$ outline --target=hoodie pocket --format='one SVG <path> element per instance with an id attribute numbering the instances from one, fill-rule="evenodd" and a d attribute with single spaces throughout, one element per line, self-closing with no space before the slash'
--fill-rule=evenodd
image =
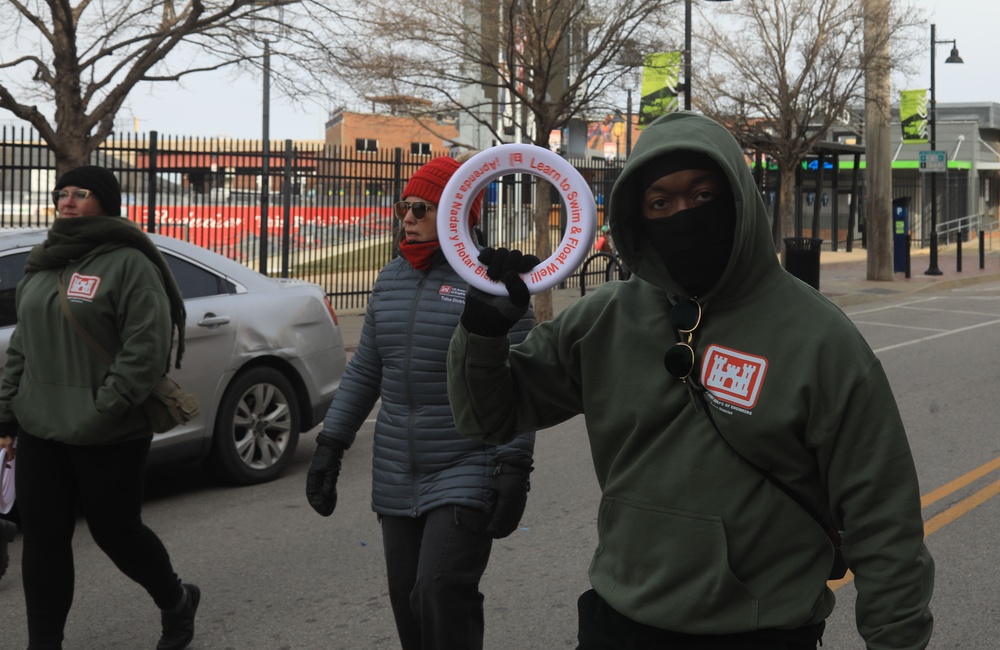
<path id="1" fill-rule="evenodd" d="M 19 392 L 13 399 L 12 405 L 20 423 L 26 431 L 39 437 L 75 444 L 98 444 L 114 437 L 113 430 L 118 424 L 117 419 L 98 410 L 93 397 L 93 389 L 88 386 L 42 382 L 35 380 L 30 382 L 22 382 Z"/>
<path id="2" fill-rule="evenodd" d="M 640 623 L 692 634 L 721 634 L 757 628 L 758 601 L 730 569 L 725 528 L 721 517 L 652 506 L 610 496 L 602 502 L 599 517 L 599 544 L 591 565 L 591 582 L 600 595 L 619 612 Z"/>

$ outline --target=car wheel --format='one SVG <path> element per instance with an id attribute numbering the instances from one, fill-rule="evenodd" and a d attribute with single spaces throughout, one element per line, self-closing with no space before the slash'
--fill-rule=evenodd
<path id="1" fill-rule="evenodd" d="M 298 441 L 300 425 L 299 408 L 292 385 L 279 371 L 266 367 L 257 367 L 237 375 L 226 391 L 220 404 L 209 460 L 212 469 L 225 481 L 246 486 L 275 479 L 292 460 Z"/>

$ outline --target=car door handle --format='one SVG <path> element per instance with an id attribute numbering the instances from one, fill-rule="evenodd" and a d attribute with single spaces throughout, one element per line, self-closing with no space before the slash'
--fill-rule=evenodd
<path id="1" fill-rule="evenodd" d="M 213 329 L 217 328 L 221 325 L 228 324 L 230 321 L 230 317 L 224 316 L 217 316 L 212 313 L 207 313 L 202 319 L 197 322 L 198 326 Z"/>

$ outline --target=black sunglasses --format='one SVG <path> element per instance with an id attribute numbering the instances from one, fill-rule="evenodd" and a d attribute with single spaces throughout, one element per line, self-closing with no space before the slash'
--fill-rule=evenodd
<path id="1" fill-rule="evenodd" d="M 414 218 L 419 221 L 425 217 L 428 211 L 435 211 L 435 206 L 431 203 L 419 201 L 414 202 L 398 201 L 393 205 L 395 215 L 400 221 L 404 220 L 408 212 L 412 211 Z"/>
<path id="2" fill-rule="evenodd" d="M 693 333 L 700 324 L 702 313 L 701 305 L 695 299 L 689 299 L 677 303 L 671 308 L 670 317 L 672 327 L 679 333 L 686 336 L 667 351 L 663 361 L 667 372 L 681 381 L 687 381 L 695 368 L 695 352 L 691 344 Z"/>

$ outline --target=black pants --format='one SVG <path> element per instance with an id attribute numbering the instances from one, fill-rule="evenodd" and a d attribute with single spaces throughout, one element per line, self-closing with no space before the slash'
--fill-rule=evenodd
<path id="1" fill-rule="evenodd" d="M 795 630 L 760 630 L 743 634 L 721 635 L 689 635 L 672 632 L 636 622 L 617 612 L 593 590 L 588 590 L 581 595 L 578 601 L 579 618 L 578 645 L 577 650 L 814 650 L 824 628 L 823 624 Z"/>
<path id="2" fill-rule="evenodd" d="M 446 506 L 431 511 L 418 518 L 382 516 L 381 520 L 390 598 L 397 629 L 403 650 L 482 650 L 484 629 L 483 596 L 479 589 L 479 583 L 488 563 L 493 539 L 485 533 L 486 517 L 484 512 L 456 506 Z"/>
<path id="3" fill-rule="evenodd" d="M 23 534 L 22 574 L 27 609 L 29 644 L 40 647 L 59 647 L 74 593 L 74 567 L 72 545 L 78 505 L 81 501 L 93 539 L 123 573 L 146 589 L 158 607 L 164 609 L 174 607 L 182 597 L 180 585 L 166 550 L 158 537 L 141 522 L 141 509 L 144 467 L 151 440 L 147 438 L 106 446 L 77 446 L 41 439 L 22 432 L 18 440 L 17 455 L 16 490 Z"/>

